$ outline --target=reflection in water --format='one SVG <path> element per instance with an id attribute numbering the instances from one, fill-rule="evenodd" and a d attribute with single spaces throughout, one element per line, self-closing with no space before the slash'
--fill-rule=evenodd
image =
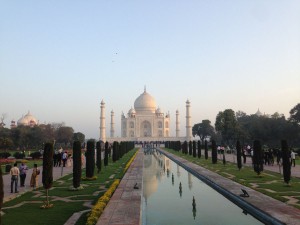
<path id="1" fill-rule="evenodd" d="M 194 196 L 193 197 L 193 203 L 192 201 L 193 211 L 192 209 L 193 213 L 193 217 L 195 221 L 196 213 L 196 204 Z"/>
<path id="2" fill-rule="evenodd" d="M 190 191 L 192 188 L 192 174 L 190 173 L 188 173 L 188 184 Z"/>
<path id="3" fill-rule="evenodd" d="M 177 163 L 177 177 L 180 177 L 180 169 L 179 171 L 180 167 Z"/>
<path id="4" fill-rule="evenodd" d="M 237 225 L 249 225 L 262 224 L 250 215 L 245 215 L 242 210 L 229 201 L 227 199 L 179 166 L 167 158 L 163 155 L 155 153 L 151 154 L 147 152 L 144 156 L 143 185 L 143 198 L 142 225 L 150 225 L 154 224 L 159 225 L 182 224 L 187 224 L 191 225 L 198 224 L 210 224 L 219 225 L 224 224 Z M 172 183 L 168 179 L 168 174 L 172 173 Z M 174 179 L 174 172 L 177 172 L 177 180 Z M 185 188 L 187 183 L 190 188 Z M 185 191 L 185 195 L 183 195 L 183 188 Z M 164 167 L 167 172 L 164 172 Z"/>

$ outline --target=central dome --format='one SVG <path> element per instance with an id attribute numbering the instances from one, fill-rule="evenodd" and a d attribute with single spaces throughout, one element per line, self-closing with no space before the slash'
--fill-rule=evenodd
<path id="1" fill-rule="evenodd" d="M 136 111 L 145 111 L 154 113 L 156 108 L 156 104 L 155 100 L 151 95 L 146 92 L 146 88 L 143 93 L 136 99 L 134 103 L 134 107 Z"/>

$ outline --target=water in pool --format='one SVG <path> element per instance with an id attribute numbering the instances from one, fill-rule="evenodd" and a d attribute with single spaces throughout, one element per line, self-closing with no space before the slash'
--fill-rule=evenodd
<path id="1" fill-rule="evenodd" d="M 156 153 L 147 153 L 144 157 L 143 186 L 143 194 L 142 223 L 145 225 L 190 225 L 194 224 L 213 225 L 254 225 L 262 223 L 250 215 L 246 213 L 240 208 L 227 199 L 187 171 L 163 155 Z M 196 204 L 193 208 L 193 196 Z"/>

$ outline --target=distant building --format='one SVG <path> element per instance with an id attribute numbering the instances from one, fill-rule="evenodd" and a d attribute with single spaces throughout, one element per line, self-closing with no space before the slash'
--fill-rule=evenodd
<path id="1" fill-rule="evenodd" d="M 188 141 L 192 139 L 192 132 L 190 110 L 190 103 L 188 99 L 186 102 L 186 135 L 182 137 L 179 137 L 179 110 L 176 111 L 176 136 L 171 138 L 170 131 L 170 113 L 163 113 L 160 108 L 156 106 L 156 102 L 154 98 L 147 92 L 145 88 L 143 93 L 137 98 L 134 103 L 134 108 L 131 108 L 126 115 L 122 112 L 121 119 L 121 138 L 114 137 L 115 130 L 114 125 L 114 113 L 115 112 L 111 111 L 110 136 L 109 138 L 106 137 L 105 114 L 105 104 L 102 99 L 100 106 L 101 111 L 100 116 L 100 140 L 104 141 L 108 140 L 109 141 L 124 141 L 122 140 L 131 141 L 155 141 L 178 140 L 188 140 Z"/>
<path id="2" fill-rule="evenodd" d="M 261 117 L 259 116 L 263 116 L 263 115 L 260 111 L 258 107 L 257 113 L 256 111 L 255 115 Z"/>
<path id="3" fill-rule="evenodd" d="M 21 125 L 25 126 L 29 126 L 32 127 L 36 125 L 38 125 L 38 121 L 30 112 L 29 110 L 28 113 L 26 115 L 21 117 L 17 122 L 17 126 L 21 126 Z M 10 128 L 11 126 L 11 128 L 16 127 L 15 121 L 13 119 L 11 122 Z"/>

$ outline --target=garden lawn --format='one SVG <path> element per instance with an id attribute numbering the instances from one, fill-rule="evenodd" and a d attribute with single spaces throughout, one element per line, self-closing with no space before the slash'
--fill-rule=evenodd
<path id="1" fill-rule="evenodd" d="M 107 167 L 104 167 L 102 162 L 102 171 L 97 175 L 97 168 L 95 168 L 95 176 L 97 176 L 97 180 L 87 181 L 81 181 L 81 185 L 85 188 L 83 190 L 75 191 L 70 191 L 69 188 L 73 186 L 73 175 L 71 174 L 63 177 L 53 183 L 53 187 L 49 191 L 50 203 L 54 205 L 53 208 L 47 209 L 41 209 L 40 207 L 43 203 L 46 198 L 45 191 L 42 186 L 37 190 L 28 192 L 4 204 L 1 210 L 5 213 L 2 217 L 2 224 L 25 225 L 37 224 L 50 225 L 63 224 L 71 217 L 73 213 L 89 209 L 84 203 L 93 205 L 105 192 L 115 179 L 120 179 L 123 177 L 126 164 L 138 149 L 135 149 L 130 151 L 119 160 L 114 163 L 109 158 L 109 163 Z M 86 212 L 83 217 L 78 221 L 78 225 L 86 223 Z M 85 177 L 85 170 L 83 170 L 82 177 Z M 13 208 L 7 208 L 9 207 L 15 207 Z M 22 205 L 17 205 L 21 203 Z"/>
<path id="2" fill-rule="evenodd" d="M 200 159 L 192 156 L 188 155 L 169 149 L 165 148 L 165 150 L 173 154 L 183 158 L 193 163 L 203 167 L 220 175 L 248 187 L 267 195 L 280 201 L 285 202 L 289 204 L 287 197 L 291 197 L 299 201 L 295 204 L 290 205 L 299 209 L 300 209 L 300 178 L 291 177 L 290 185 L 285 184 L 283 179 L 283 175 L 269 171 L 263 171 L 259 177 L 255 172 L 252 167 L 246 166 L 239 171 L 236 163 L 227 162 L 223 166 L 222 160 L 218 160 L 218 164 L 212 164 L 211 157 L 206 160 L 203 155 Z"/>

